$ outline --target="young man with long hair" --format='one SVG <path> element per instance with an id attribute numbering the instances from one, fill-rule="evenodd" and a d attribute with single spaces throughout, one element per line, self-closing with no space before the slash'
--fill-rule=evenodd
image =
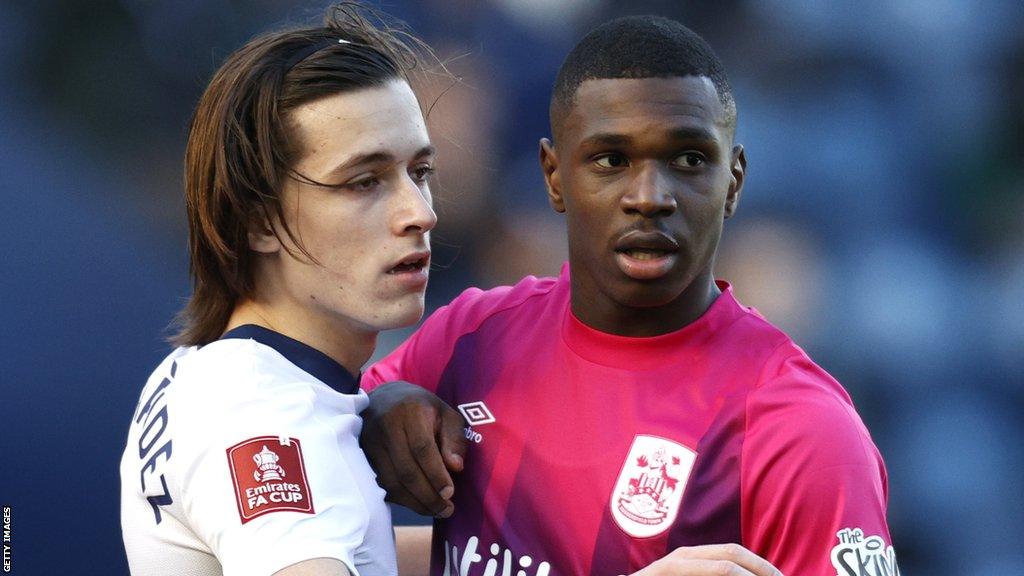
<path id="1" fill-rule="evenodd" d="M 378 331 L 414 324 L 422 315 L 430 260 L 429 233 L 436 223 L 428 183 L 435 157 L 408 74 L 417 65 L 418 41 L 367 16 L 361 8 L 347 4 L 331 8 L 323 26 L 260 35 L 232 54 L 214 76 L 198 104 L 190 129 L 185 160 L 185 183 L 194 292 L 182 314 L 176 349 L 154 370 L 139 399 L 121 464 L 123 537 L 133 575 L 240 574 L 394 575 L 397 569 L 390 513 L 358 441 L 367 395 L 359 390 L 358 375 L 375 348 Z"/>

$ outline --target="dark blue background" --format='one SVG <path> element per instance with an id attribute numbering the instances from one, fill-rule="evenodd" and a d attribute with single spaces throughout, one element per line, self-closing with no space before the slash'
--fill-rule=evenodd
<path id="1" fill-rule="evenodd" d="M 676 16 L 704 34 L 721 55 L 732 78 L 740 111 L 739 139 L 746 144 L 751 167 L 739 216 L 726 227 L 720 272 L 736 283 L 738 295 L 784 328 L 850 390 L 890 468 L 890 521 L 904 573 L 996 575 L 1024 573 L 1022 500 L 1024 380 L 1024 202 L 1022 9 L 1015 1 L 863 2 L 730 2 L 634 2 L 627 10 Z M 19 1 L 0 5 L 0 186 L 3 257 L 0 284 L 0 502 L 11 507 L 15 574 L 115 574 L 127 571 L 120 539 L 118 461 L 138 391 L 167 349 L 165 329 L 189 293 L 180 167 L 188 115 L 215 66 L 251 35 L 286 22 L 316 20 L 322 3 L 262 1 L 258 2 Z M 560 60 L 584 30 L 627 9 L 611 1 L 429 0 L 385 4 L 449 58 L 466 83 L 441 100 L 430 130 L 442 149 L 436 193 L 440 218 L 429 299 L 434 308 L 470 284 L 490 286 L 529 272 L 554 274 L 565 253 L 561 220 L 546 209 L 536 159 L 536 140 L 546 134 L 546 102 Z M 402 336 L 383 336 L 380 351 L 391 349 Z"/>

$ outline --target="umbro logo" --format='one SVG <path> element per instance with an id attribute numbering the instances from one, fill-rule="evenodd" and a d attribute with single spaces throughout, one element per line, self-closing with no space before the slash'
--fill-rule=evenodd
<path id="1" fill-rule="evenodd" d="M 476 426 L 495 422 L 495 418 L 483 401 L 478 401 L 474 402 L 466 403 L 456 406 L 463 415 L 470 426 Z"/>
<path id="2" fill-rule="evenodd" d="M 483 401 L 477 401 L 458 405 L 457 407 L 466 420 L 468 425 L 464 430 L 467 440 L 478 444 L 482 442 L 483 438 L 481 434 L 473 430 L 471 426 L 478 425 L 482 425 L 495 422 L 495 418 Z"/>

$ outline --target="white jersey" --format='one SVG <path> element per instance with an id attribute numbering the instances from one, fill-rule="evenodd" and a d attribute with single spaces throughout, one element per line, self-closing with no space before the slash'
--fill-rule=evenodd
<path id="1" fill-rule="evenodd" d="M 300 561 L 323 557 L 341 560 L 354 575 L 397 575 L 394 537 L 384 495 L 357 441 L 362 423 L 359 414 L 369 402 L 356 379 L 339 364 L 317 350 L 275 332 L 249 324 L 235 329 L 207 346 L 175 349 L 158 367 L 141 393 L 121 462 L 122 530 L 131 572 L 137 576 L 174 575 L 269 575 Z"/>

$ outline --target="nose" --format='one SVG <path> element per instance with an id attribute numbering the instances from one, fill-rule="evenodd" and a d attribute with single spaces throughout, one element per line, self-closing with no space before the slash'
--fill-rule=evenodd
<path id="1" fill-rule="evenodd" d="M 426 186 L 421 188 L 411 177 L 406 176 L 403 180 L 398 191 L 396 205 L 393 214 L 393 225 L 396 235 L 404 235 L 412 233 L 427 233 L 437 225 L 437 217 L 432 208 L 432 200 L 429 190 Z"/>
<path id="2" fill-rule="evenodd" d="M 677 209 L 676 199 L 672 191 L 671 178 L 652 162 L 640 167 L 634 180 L 629 183 L 629 188 L 622 198 L 621 203 L 623 211 L 631 215 L 640 215 L 647 218 L 671 216 Z"/>

